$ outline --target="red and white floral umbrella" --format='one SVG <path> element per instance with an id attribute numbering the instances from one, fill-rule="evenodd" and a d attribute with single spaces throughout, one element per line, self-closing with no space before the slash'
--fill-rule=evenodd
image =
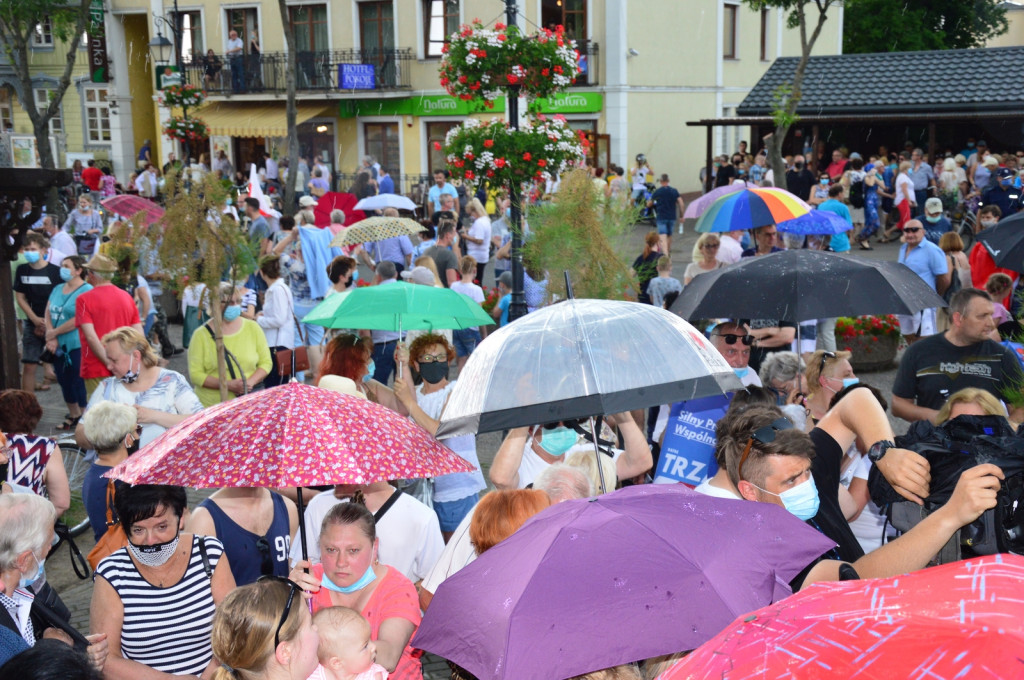
<path id="1" fill-rule="evenodd" d="M 253 487 L 296 487 L 346 483 L 365 484 L 384 480 L 421 478 L 474 470 L 471 465 L 438 442 L 431 435 L 396 412 L 366 400 L 295 382 L 263 390 L 205 409 L 170 429 L 137 453 L 108 472 L 105 476 L 134 484 L 170 484 L 196 488 Z"/>

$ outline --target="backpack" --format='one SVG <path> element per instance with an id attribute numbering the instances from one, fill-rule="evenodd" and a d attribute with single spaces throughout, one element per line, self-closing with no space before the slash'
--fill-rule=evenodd
<path id="1" fill-rule="evenodd" d="M 856 208 L 862 208 L 865 206 L 864 181 L 861 179 L 851 183 L 849 194 L 849 201 L 852 206 Z"/>

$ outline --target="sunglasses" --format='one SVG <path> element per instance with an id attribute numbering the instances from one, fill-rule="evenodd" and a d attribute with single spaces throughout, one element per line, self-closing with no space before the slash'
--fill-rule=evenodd
<path id="1" fill-rule="evenodd" d="M 742 473 L 743 466 L 749 455 L 754 441 L 764 445 L 773 442 L 777 432 L 795 428 L 793 423 L 785 417 L 781 417 L 770 424 L 754 431 L 747 443 L 741 456 L 737 472 L 738 479 L 743 480 Z"/>
<path id="2" fill-rule="evenodd" d="M 567 419 L 569 420 L 556 421 L 542 425 L 542 428 L 546 430 L 551 430 L 555 429 L 561 425 L 568 428 L 573 429 L 579 426 L 581 419 Z"/>
<path id="3" fill-rule="evenodd" d="M 831 360 L 836 358 L 836 353 L 829 351 L 824 351 L 821 358 L 818 370 L 819 376 L 824 369 L 827 360 Z"/>
<path id="4" fill-rule="evenodd" d="M 910 227 L 912 228 L 907 228 L 903 229 L 904 233 L 916 233 L 922 231 L 922 229 L 917 227 Z"/>
<path id="5" fill-rule="evenodd" d="M 754 336 L 748 334 L 744 335 L 734 334 L 728 334 L 716 333 L 715 335 L 724 339 L 727 345 L 734 345 L 740 339 L 744 345 L 749 346 L 754 342 Z"/>
<path id="6" fill-rule="evenodd" d="M 276 628 L 274 641 L 276 649 L 280 642 L 279 637 L 281 629 L 288 618 L 297 592 L 302 593 L 301 587 L 293 581 L 287 578 L 274 575 L 264 575 L 257 578 L 257 583 L 268 581 L 280 582 L 289 586 L 290 590 L 289 595 L 284 610 Z"/>
<path id="7" fill-rule="evenodd" d="M 719 248 L 719 244 L 717 243 L 712 244 L 708 243 L 710 244 L 703 244 L 701 247 L 704 249 L 715 249 Z"/>

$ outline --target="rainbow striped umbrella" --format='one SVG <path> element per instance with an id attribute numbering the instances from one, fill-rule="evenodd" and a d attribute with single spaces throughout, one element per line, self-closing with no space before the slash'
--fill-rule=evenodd
<path id="1" fill-rule="evenodd" d="M 776 188 L 748 188 L 720 197 L 702 214 L 695 228 L 700 232 L 724 232 L 738 230 L 747 230 L 790 220 L 808 213 L 812 210 L 808 204 L 790 192 Z"/>

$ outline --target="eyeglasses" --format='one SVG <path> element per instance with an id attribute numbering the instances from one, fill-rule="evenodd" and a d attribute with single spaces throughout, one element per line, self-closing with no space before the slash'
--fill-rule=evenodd
<path id="1" fill-rule="evenodd" d="M 575 429 L 580 424 L 580 419 L 570 419 L 566 420 L 553 422 L 542 425 L 542 428 L 546 430 L 553 430 L 560 426 L 566 427 L 570 429 Z"/>
<path id="2" fill-rule="evenodd" d="M 747 334 L 743 335 L 723 333 L 716 333 L 715 336 L 723 338 L 727 345 L 734 345 L 740 339 L 744 345 L 749 346 L 754 342 L 754 336 Z"/>
<path id="3" fill-rule="evenodd" d="M 737 472 L 737 479 L 743 479 L 742 474 L 743 466 L 748 457 L 754 440 L 761 444 L 768 444 L 774 441 L 777 432 L 786 430 L 793 429 L 794 425 L 789 419 L 782 417 L 772 422 L 771 424 L 758 429 L 752 434 L 747 443 L 741 456 Z"/>
<path id="4" fill-rule="evenodd" d="M 436 363 L 446 362 L 448 358 L 447 354 L 437 355 L 424 354 L 418 358 L 418 362 L 422 364 L 427 363 Z"/>
<path id="5" fill-rule="evenodd" d="M 837 355 L 833 352 L 829 351 L 824 351 L 821 358 L 818 370 L 819 376 L 823 371 L 827 360 L 835 359 Z"/>
<path id="6" fill-rule="evenodd" d="M 271 556 L 271 548 L 269 540 L 264 535 L 257 539 L 255 545 L 261 556 L 260 571 L 261 575 L 266 576 L 273 575 L 274 567 L 273 560 Z"/>
<path id="7" fill-rule="evenodd" d="M 283 612 L 275 631 L 275 650 L 280 643 L 279 637 L 281 629 L 289 616 L 296 592 L 302 592 L 301 587 L 293 581 L 287 578 L 274 575 L 264 575 L 257 579 L 258 583 L 266 581 L 274 581 L 284 583 L 289 586 L 290 590 L 288 598 Z"/>
<path id="8" fill-rule="evenodd" d="M 922 231 L 922 228 L 916 227 L 911 227 L 909 228 L 904 228 L 904 233 L 916 233 Z"/>
<path id="9" fill-rule="evenodd" d="M 712 244 L 710 243 L 706 243 L 701 246 L 702 249 L 715 249 L 719 248 L 720 244 L 716 243 Z"/>

